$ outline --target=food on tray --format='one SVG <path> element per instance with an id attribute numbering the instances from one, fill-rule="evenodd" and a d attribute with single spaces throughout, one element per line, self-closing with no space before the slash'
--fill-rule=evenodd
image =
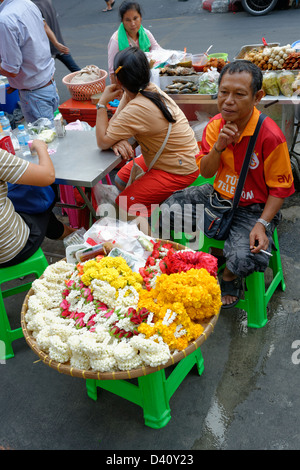
<path id="1" fill-rule="evenodd" d="M 292 85 L 292 87 L 294 92 L 299 90 L 300 92 L 300 72 L 299 72 L 295 80 Z"/>
<path id="2" fill-rule="evenodd" d="M 166 87 L 164 91 L 167 93 L 172 94 L 186 94 L 197 93 L 198 91 L 198 87 L 196 83 L 186 80 L 178 79 L 180 80 L 173 80 L 173 83 L 167 86 Z"/>
<path id="3" fill-rule="evenodd" d="M 160 69 L 160 76 L 180 76 L 193 75 L 197 74 L 194 69 L 195 68 L 191 67 L 173 66 L 169 65 Z"/>
<path id="4" fill-rule="evenodd" d="M 192 67 L 192 60 L 184 60 L 180 62 L 176 65 L 179 66 L 190 68 Z"/>
<path id="5" fill-rule="evenodd" d="M 292 53 L 288 55 L 283 64 L 283 68 L 285 69 L 294 70 L 300 69 L 300 53 L 298 52 L 292 52 Z"/>
<path id="6" fill-rule="evenodd" d="M 293 88 L 292 85 L 295 80 L 295 77 L 292 71 L 284 70 L 277 75 L 277 79 L 278 85 L 280 90 L 283 95 L 288 97 L 292 96 L 293 92 Z"/>
<path id="7" fill-rule="evenodd" d="M 275 72 L 271 71 L 270 72 L 266 72 L 263 77 L 263 89 L 266 94 L 274 96 L 278 96 L 280 92 L 277 80 L 277 75 Z"/>
<path id="8" fill-rule="evenodd" d="M 262 50 L 260 49 L 254 48 L 245 54 L 244 59 L 250 61 L 254 63 L 263 70 L 279 70 L 287 67 L 284 66 L 285 62 L 292 53 L 294 53 L 294 50 L 289 44 L 285 46 L 266 47 Z"/>
<path id="9" fill-rule="evenodd" d="M 212 68 L 216 68 L 219 73 L 226 64 L 226 62 L 221 58 L 212 58 L 208 60 L 208 61 L 204 66 L 203 68 L 203 72 L 206 72 Z"/>

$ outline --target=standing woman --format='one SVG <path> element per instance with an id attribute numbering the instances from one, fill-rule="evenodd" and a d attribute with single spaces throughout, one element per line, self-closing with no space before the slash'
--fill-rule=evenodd
<path id="1" fill-rule="evenodd" d="M 113 66 L 116 53 L 130 46 L 134 46 L 139 47 L 142 51 L 147 52 L 161 48 L 150 31 L 146 29 L 142 26 L 142 17 L 140 5 L 136 2 L 132 2 L 124 1 L 119 8 L 119 12 L 121 23 L 117 31 L 111 36 L 108 46 L 108 66 L 111 83 L 115 83 L 114 70 Z"/>
<path id="2" fill-rule="evenodd" d="M 193 183 L 199 173 L 195 158 L 199 151 L 195 136 L 184 114 L 173 100 L 150 81 L 150 67 L 145 53 L 136 47 L 129 47 L 115 55 L 114 67 L 117 83 L 106 87 L 97 105 L 96 136 L 98 146 L 102 149 L 108 149 L 112 147 L 116 155 L 121 155 L 124 160 L 131 159 L 134 153 L 128 141 L 133 136 L 141 147 L 142 154 L 134 160 L 146 173 L 126 187 L 134 161 L 127 162 L 116 175 L 115 184 L 121 192 L 117 198 L 116 202 L 121 212 L 134 216 L 150 217 L 155 205 L 159 205 L 175 191 L 183 189 Z M 120 103 L 114 116 L 108 121 L 106 106 L 112 99 L 119 98 L 124 90 Z"/>

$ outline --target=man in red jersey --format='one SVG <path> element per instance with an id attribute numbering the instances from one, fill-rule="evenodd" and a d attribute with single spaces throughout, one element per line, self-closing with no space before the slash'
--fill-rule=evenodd
<path id="1" fill-rule="evenodd" d="M 281 217 L 280 210 L 285 198 L 294 193 L 293 177 L 286 140 L 282 132 L 273 120 L 267 117 L 262 124 L 251 159 L 249 169 L 240 201 L 232 222 L 230 233 L 224 244 L 223 254 L 227 260 L 221 283 L 223 308 L 230 308 L 238 302 L 241 293 L 242 279 L 255 271 L 264 271 L 269 264 L 269 256 L 260 250 L 271 251 L 272 245 L 272 234 Z M 165 207 L 162 211 L 163 217 L 166 206 L 190 204 L 194 205 L 207 203 L 209 195 L 214 189 L 222 199 L 233 199 L 234 194 L 249 140 L 253 134 L 260 114 L 256 107 L 263 96 L 261 70 L 249 61 L 239 60 L 226 65 L 222 70 L 219 78 L 218 107 L 220 113 L 213 117 L 204 130 L 200 153 L 197 159 L 201 175 L 205 178 L 215 177 L 213 185 L 207 184 L 196 187 L 191 187 L 176 192 L 164 202 Z"/>

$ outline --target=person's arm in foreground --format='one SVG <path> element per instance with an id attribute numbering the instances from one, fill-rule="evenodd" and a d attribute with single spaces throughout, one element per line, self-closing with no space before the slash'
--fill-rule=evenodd
<path id="1" fill-rule="evenodd" d="M 48 152 L 46 143 L 40 140 L 35 139 L 32 144 L 31 149 L 36 151 L 38 155 L 39 160 L 39 164 L 35 164 L 30 162 L 26 170 L 16 183 L 18 184 L 30 185 L 39 186 L 47 186 L 52 184 L 55 180 L 55 172 L 53 164 Z"/>

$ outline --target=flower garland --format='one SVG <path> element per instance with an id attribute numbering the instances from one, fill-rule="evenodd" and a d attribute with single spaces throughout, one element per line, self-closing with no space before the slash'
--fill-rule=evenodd
<path id="1" fill-rule="evenodd" d="M 144 308 L 153 313 L 152 319 L 149 318 L 146 324 L 142 323 L 138 328 L 139 332 L 145 334 L 146 337 L 150 337 L 155 334 L 160 334 L 171 350 L 176 349 L 181 350 L 187 347 L 188 343 L 196 339 L 203 332 L 203 328 L 200 322 L 205 320 L 213 315 L 217 315 L 221 306 L 220 288 L 215 278 L 209 274 L 206 269 L 195 269 L 193 268 L 186 272 L 176 273 L 169 275 L 163 274 L 156 279 L 156 287 L 148 291 L 144 290 L 140 292 L 139 299 L 138 308 Z"/>
<path id="2" fill-rule="evenodd" d="M 120 257 L 100 257 L 79 263 L 76 267 L 63 261 L 48 266 L 42 278 L 33 282 L 32 287 L 34 294 L 29 297 L 27 312 L 25 316 L 28 329 L 36 340 L 38 347 L 49 354 L 50 358 L 62 363 L 70 361 L 71 367 L 102 372 L 133 369 L 143 365 L 155 367 L 166 363 L 173 352 L 186 348 L 188 344 L 202 334 L 203 328 L 200 322 L 218 313 L 221 305 L 220 289 L 215 277 L 216 271 L 215 258 L 210 255 L 196 253 L 190 250 L 177 252 L 171 243 L 158 242 L 153 244 L 153 251 L 137 274 L 131 270 L 124 259 Z"/>
<path id="3" fill-rule="evenodd" d="M 155 286 L 156 277 L 163 273 L 168 274 L 180 272 L 184 271 L 185 272 L 193 268 L 197 269 L 204 268 L 213 276 L 216 277 L 218 270 L 218 263 L 216 258 L 210 254 L 203 252 L 197 252 L 190 250 L 176 251 L 172 244 L 159 241 L 154 244 L 152 253 L 147 259 L 144 268 L 140 268 L 139 272 L 143 278 L 147 290 L 149 290 Z"/>

